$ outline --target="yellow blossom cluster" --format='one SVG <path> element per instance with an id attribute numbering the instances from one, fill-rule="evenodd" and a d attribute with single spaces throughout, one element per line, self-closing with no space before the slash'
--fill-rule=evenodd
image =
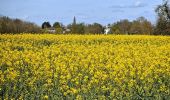
<path id="1" fill-rule="evenodd" d="M 1 99 L 19 99 L 33 100 L 31 99 L 40 100 L 60 100 L 66 99 L 70 100 L 74 99 L 79 100 L 84 100 L 99 99 L 104 100 L 111 99 L 109 100 L 118 99 L 143 99 L 166 100 L 170 99 L 170 37 L 166 36 L 140 36 L 106 35 L 64 35 L 42 34 L 19 34 L 15 35 L 0 35 L 0 91 Z"/>

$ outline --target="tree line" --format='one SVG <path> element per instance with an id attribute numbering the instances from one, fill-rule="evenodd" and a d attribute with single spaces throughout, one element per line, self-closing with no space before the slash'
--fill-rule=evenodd
<path id="1" fill-rule="evenodd" d="M 20 20 L 21 19 L 12 19 L 8 17 L 4 16 L 2 17 L 0 17 L 0 33 L 14 33 L 12 34 L 19 33 L 35 33 L 40 32 L 40 27 L 37 25 L 33 23 Z"/>
<path id="2" fill-rule="evenodd" d="M 66 26 L 59 22 L 55 22 L 52 26 L 48 21 L 43 23 L 42 23 L 41 27 L 33 23 L 20 20 L 21 19 L 12 19 L 8 17 L 0 17 L 0 33 L 14 33 L 12 34 L 19 33 L 49 33 L 68 34 L 104 34 L 106 30 L 110 34 L 122 34 L 133 35 L 137 34 L 148 35 L 170 35 L 170 8 L 168 4 L 168 0 L 164 0 L 163 3 L 163 4 L 156 6 L 158 7 L 154 10 L 157 14 L 157 21 L 155 25 L 154 25 L 149 21 L 146 18 L 142 17 L 137 18 L 136 20 L 130 21 L 127 19 L 121 20 L 112 24 L 108 24 L 107 26 L 104 26 L 98 23 L 88 24 L 82 23 L 78 23 L 77 24 L 75 16 L 72 23 Z"/>
<path id="3" fill-rule="evenodd" d="M 154 29 L 153 29 L 154 27 L 148 20 L 143 17 L 140 17 L 136 19 L 137 20 L 131 21 L 127 20 L 127 19 L 119 21 L 118 22 L 111 25 L 111 33 L 116 34 L 125 34 L 130 35 L 137 34 L 150 35 L 152 34 Z"/>

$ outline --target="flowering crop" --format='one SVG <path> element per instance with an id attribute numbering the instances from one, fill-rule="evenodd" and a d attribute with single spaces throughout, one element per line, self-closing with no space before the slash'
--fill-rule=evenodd
<path id="1" fill-rule="evenodd" d="M 24 34 L 18 35 L 0 35 L 0 94 L 2 99 L 29 99 L 27 100 L 38 99 L 48 100 L 55 99 L 59 100 L 62 99 L 75 99 L 79 100 L 90 99 L 130 99 L 170 99 L 170 37 L 162 36 L 130 36 L 98 35 L 56 35 L 44 34 L 42 35 Z"/>

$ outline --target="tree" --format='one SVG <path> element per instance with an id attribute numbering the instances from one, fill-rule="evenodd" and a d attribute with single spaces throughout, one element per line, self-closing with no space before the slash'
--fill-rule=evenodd
<path id="1" fill-rule="evenodd" d="M 53 28 L 55 28 L 56 33 L 61 33 L 59 34 L 63 33 L 64 28 L 63 24 L 59 22 L 55 22 L 53 25 Z"/>
<path id="2" fill-rule="evenodd" d="M 121 20 L 115 23 L 111 26 L 111 32 L 114 34 L 130 34 L 131 22 L 129 20 L 125 19 L 126 20 Z"/>
<path id="3" fill-rule="evenodd" d="M 111 33 L 114 34 L 121 34 L 120 30 L 118 25 L 114 24 L 112 25 L 111 26 Z"/>
<path id="4" fill-rule="evenodd" d="M 85 32 L 85 27 L 84 23 L 79 23 L 75 25 L 71 24 L 68 25 L 67 28 L 70 29 L 72 34 L 84 34 Z"/>
<path id="5" fill-rule="evenodd" d="M 61 34 L 62 32 L 63 34 L 63 29 L 61 28 L 55 28 L 55 33 Z"/>
<path id="6" fill-rule="evenodd" d="M 76 33 L 83 34 L 85 33 L 85 27 L 84 23 L 78 23 L 80 24 L 76 24 Z"/>
<path id="7" fill-rule="evenodd" d="M 153 28 L 154 28 L 151 22 L 146 19 L 143 17 L 144 19 L 141 24 L 141 29 L 143 29 L 142 32 L 143 35 L 151 35 L 153 32 Z"/>
<path id="8" fill-rule="evenodd" d="M 54 28 L 61 28 L 61 23 L 59 22 L 55 22 L 53 25 Z"/>
<path id="9" fill-rule="evenodd" d="M 138 34 L 147 35 L 152 34 L 153 27 L 151 23 L 152 22 L 150 22 L 146 19 L 144 17 L 140 17 L 138 18 L 132 22 L 131 28 L 130 31 L 131 34 Z"/>
<path id="10" fill-rule="evenodd" d="M 33 33 L 40 32 L 40 27 L 35 24 L 30 22 L 26 22 L 19 19 L 12 19 L 8 17 L 0 17 L 0 33 L 13 33 L 11 34 L 18 33 L 24 33 L 22 32 L 27 33 Z"/>
<path id="11" fill-rule="evenodd" d="M 15 19 L 14 21 L 16 29 L 16 32 L 19 33 L 22 31 L 23 31 L 23 24 L 22 26 L 23 22 L 19 19 Z"/>
<path id="12" fill-rule="evenodd" d="M 73 18 L 73 23 L 68 25 L 67 28 L 70 29 L 72 34 L 84 34 L 85 32 L 85 27 L 84 23 L 77 23 L 76 21 L 76 17 Z"/>
<path id="13" fill-rule="evenodd" d="M 168 0 L 163 0 L 163 4 L 161 5 L 157 5 L 159 6 L 155 9 L 157 10 L 155 10 L 159 17 L 161 17 L 165 20 L 166 20 L 170 21 L 170 8 L 168 4 Z"/>
<path id="14" fill-rule="evenodd" d="M 104 32 L 104 28 L 101 24 L 97 23 L 92 23 L 94 24 L 88 24 L 85 29 L 85 33 L 90 34 L 103 34 Z"/>
<path id="15" fill-rule="evenodd" d="M 135 20 L 131 22 L 129 20 L 125 19 L 126 20 L 121 20 L 115 23 L 111 26 L 111 32 L 114 34 L 144 34 L 142 35 L 150 34 L 152 33 L 153 27 L 151 23 L 152 22 L 150 22 L 146 19 L 144 17 L 140 17 Z"/>
<path id="16" fill-rule="evenodd" d="M 42 25 L 42 29 L 49 28 L 51 27 L 51 24 L 48 22 L 44 22 Z"/>
<path id="17" fill-rule="evenodd" d="M 164 0 L 162 5 L 160 5 L 156 8 L 155 12 L 157 13 L 158 17 L 155 29 L 154 30 L 154 34 L 157 35 L 161 34 L 162 35 L 170 35 L 170 8 L 168 4 L 168 0 Z"/>
<path id="18" fill-rule="evenodd" d="M 125 19 L 126 20 L 121 20 L 121 21 L 117 23 L 119 27 L 119 29 L 121 32 L 121 33 L 125 34 L 129 34 L 130 26 L 131 28 L 131 22 L 130 24 L 129 20 Z"/>

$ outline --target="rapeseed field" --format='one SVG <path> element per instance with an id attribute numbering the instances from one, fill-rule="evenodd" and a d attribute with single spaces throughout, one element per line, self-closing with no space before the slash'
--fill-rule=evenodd
<path id="1" fill-rule="evenodd" d="M 170 37 L 166 36 L 146 36 L 138 35 L 140 36 L 112 35 L 63 35 L 41 34 L 19 34 L 17 35 L 0 35 L 0 91 L 1 99 L 16 100 L 74 100 L 72 99 L 81 100 L 91 100 L 95 99 L 104 100 L 144 100 L 142 99 L 151 100 L 170 100 Z"/>

